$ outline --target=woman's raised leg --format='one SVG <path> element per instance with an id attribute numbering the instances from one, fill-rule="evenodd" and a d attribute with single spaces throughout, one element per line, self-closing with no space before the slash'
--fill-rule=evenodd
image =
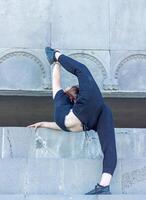
<path id="1" fill-rule="evenodd" d="M 85 93 L 89 95 L 87 96 L 92 96 L 89 94 L 95 94 L 98 101 L 103 101 L 101 93 L 99 88 L 91 73 L 87 67 L 82 63 L 70 57 L 65 55 L 58 52 L 57 53 L 56 51 L 55 56 L 60 64 L 69 72 L 76 76 L 78 79 L 80 90 L 80 92 L 87 92 Z"/>

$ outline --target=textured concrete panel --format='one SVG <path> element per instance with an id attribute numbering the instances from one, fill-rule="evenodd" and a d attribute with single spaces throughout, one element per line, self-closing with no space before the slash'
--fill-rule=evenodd
<path id="1" fill-rule="evenodd" d="M 27 184 L 25 187 L 25 191 L 29 194 L 63 194 L 67 195 L 74 194 L 83 194 L 96 186 L 94 185 L 100 180 L 102 160 L 100 159 L 40 159 L 34 160 L 36 159 L 32 159 L 28 161 L 28 167 L 26 181 L 27 179 Z M 118 165 L 115 171 L 115 176 L 113 181 L 111 185 L 111 190 L 114 194 L 119 193 L 121 193 L 121 174 L 120 161 L 119 159 Z"/>
<path id="2" fill-rule="evenodd" d="M 85 139 L 85 134 L 84 132 L 76 133 L 69 133 L 61 131 L 56 131 L 45 128 L 38 128 L 35 135 L 35 139 L 33 143 L 32 151 L 30 152 L 29 157 L 44 158 L 62 158 L 60 157 L 67 158 L 99 158 L 102 156 L 100 147 L 98 137 L 96 132 L 92 131 L 89 134 L 89 139 Z M 32 130 L 33 132 L 33 128 L 31 128 Z"/>
<path id="3" fill-rule="evenodd" d="M 3 129 L 4 131 L 3 127 L 0 127 L 0 158 L 2 158 L 3 144 Z"/>
<path id="4" fill-rule="evenodd" d="M 21 157 L 28 158 L 77 158 L 87 158 L 91 159 L 100 158 L 104 158 L 102 153 L 98 136 L 96 132 L 92 131 L 88 131 L 88 137 L 86 137 L 84 132 L 74 133 L 69 133 L 61 131 L 57 131 L 45 128 L 38 128 L 36 132 L 35 132 L 34 128 L 18 127 L 4 127 L 0 129 L 1 133 L 1 154 L 2 158 L 17 158 Z M 146 129 L 142 129 L 120 128 L 115 129 L 116 142 L 117 150 L 117 154 L 118 158 L 146 158 L 146 149 L 145 145 L 146 139 Z"/>
<path id="5" fill-rule="evenodd" d="M 49 83 L 47 83 L 48 76 L 45 68 L 43 64 L 39 58 L 31 53 L 30 53 L 23 49 L 24 50 L 17 50 L 19 49 L 12 51 L 6 51 L 1 53 L 0 58 L 0 78 L 1 80 L 0 85 L 0 89 L 8 89 L 27 90 L 31 89 L 36 90 L 41 90 L 44 88 L 49 87 Z"/>
<path id="6" fill-rule="evenodd" d="M 101 90 L 106 89 L 110 83 L 109 76 L 110 78 L 110 56 L 108 51 L 100 51 L 100 52 L 92 50 L 67 50 L 69 51 L 62 50 L 61 52 L 66 55 L 86 65 L 90 71 L 98 85 Z M 79 83 L 78 82 L 77 77 L 66 70 L 62 67 L 62 84 L 64 88 L 71 85 Z"/>
<path id="7" fill-rule="evenodd" d="M 33 147 L 31 147 L 32 151 L 30 152 L 29 157 L 44 158 L 92 158 L 90 159 L 98 158 L 102 158 L 103 156 L 100 145 L 97 132 L 92 131 L 88 131 L 88 134 L 89 138 L 86 138 L 84 132 L 76 133 L 69 133 L 57 131 L 53 131 L 48 129 L 42 128 L 38 129 L 35 136 L 35 140 L 33 144 Z M 145 145 L 146 137 L 146 129 L 136 129 L 126 128 L 121 129 L 116 128 L 115 131 L 117 151 L 117 154 L 118 158 L 146 158 L 146 149 Z"/>
<path id="8" fill-rule="evenodd" d="M 64 185 L 65 185 L 64 189 L 64 193 L 67 194 L 84 194 L 84 193 L 89 191 L 91 189 L 89 188 L 94 188 L 99 179 L 99 173 L 101 170 L 101 160 L 85 160 L 87 159 L 81 160 L 72 160 L 66 159 L 68 160 L 64 160 Z"/>
<path id="9" fill-rule="evenodd" d="M 121 141 L 117 143 L 117 147 L 120 151 L 120 152 L 118 151 L 120 155 L 118 156 L 121 158 L 132 158 L 130 159 L 139 158 L 146 158 L 146 145 L 145 147 L 146 141 L 146 129 L 128 129 L 122 130 L 121 128 L 121 132 L 119 129 L 119 133 L 116 134 L 117 140 L 119 140 Z"/>
<path id="10" fill-rule="evenodd" d="M 4 127 L 2 131 L 2 138 L 3 143 L 2 148 L 2 158 L 14 158 L 12 159 L 1 159 L 0 171 L 3 172 L 0 177 L 2 186 L 0 192 L 5 193 L 13 193 L 17 191 L 22 192 L 23 190 L 27 193 L 35 194 L 39 193 L 44 194 L 44 193 L 51 194 L 84 194 L 88 190 L 92 189 L 99 180 L 101 175 L 102 165 L 102 160 L 103 156 L 101 152 L 100 146 L 96 132 L 88 132 L 89 137 L 86 141 L 84 133 L 71 133 L 56 131 L 51 131 L 45 128 L 39 128 L 35 133 L 33 128 L 13 127 Z M 111 190 L 113 194 L 118 194 L 123 192 L 128 194 L 139 193 L 145 194 L 145 184 L 146 152 L 145 142 L 146 138 L 146 129 L 116 129 L 116 137 L 118 157 L 117 166 L 114 173 L 114 177 L 111 183 Z M 23 159 L 13 159 L 16 157 L 20 157 L 22 156 L 28 158 L 27 162 Z M 14 183 L 11 188 L 10 183 Z M 120 158 L 122 158 L 122 164 Z"/>
<path id="11" fill-rule="evenodd" d="M 123 193 L 134 194 L 146 194 L 146 159 L 132 159 L 130 158 L 125 160 L 125 158 L 122 162 L 122 191 Z"/>
<path id="12" fill-rule="evenodd" d="M 84 193 L 89 191 L 94 188 L 97 183 L 100 179 L 102 170 L 102 159 L 78 159 L 69 160 L 71 159 L 65 159 L 64 162 L 64 193 L 69 195 L 70 194 L 84 194 Z M 121 175 L 120 170 L 121 172 L 120 163 L 121 163 L 119 159 L 118 161 L 118 164 L 115 170 L 114 177 L 113 181 L 111 185 L 111 192 L 115 194 L 117 193 L 121 193 Z"/>
<path id="13" fill-rule="evenodd" d="M 146 1 L 144 0 L 125 0 L 127 1 L 119 0 L 110 0 L 110 49 L 119 50 L 123 50 L 121 49 L 128 50 L 146 50 L 146 45 L 145 47 L 146 39 L 145 35 L 146 33 L 146 14 L 145 10 L 146 6 Z"/>
<path id="14" fill-rule="evenodd" d="M 32 146 L 34 139 L 34 132 L 26 128 L 18 127 L 14 127 L 8 128 L 10 127 L 7 127 L 3 128 L 3 144 L 2 149 L 3 149 L 2 153 L 2 157 L 5 158 L 10 158 L 25 157 L 27 158 L 31 151 Z"/>
<path id="15" fill-rule="evenodd" d="M 23 193 L 24 189 L 24 181 L 26 165 L 26 160 L 24 159 L 1 159 L 0 162 L 0 194 L 7 194 L 12 193 L 14 194 L 19 193 L 19 194 Z"/>
<path id="16" fill-rule="evenodd" d="M 28 160 L 27 177 L 27 185 L 26 189 L 27 193 L 36 194 L 43 194 L 47 193 L 54 194 L 58 193 L 59 195 L 60 191 L 59 188 L 61 183 L 61 179 L 60 177 L 61 173 L 64 173 L 61 170 L 61 162 L 63 161 L 56 159 L 31 159 Z"/>
<path id="17" fill-rule="evenodd" d="M 92 2 L 88 0 L 80 1 L 76 1 L 76 3 L 75 4 L 74 0 L 67 1 L 69 0 L 63 0 L 60 4 L 58 0 L 54 0 L 53 3 L 53 7 L 52 36 L 52 46 L 59 48 L 58 47 L 65 49 L 72 49 L 70 48 L 79 49 L 83 49 L 81 48 L 88 49 L 109 49 L 109 32 L 108 25 L 109 27 L 108 20 L 108 1 L 106 0 L 102 1 L 98 0 Z"/>
<path id="18" fill-rule="evenodd" d="M 16 0 L 10 1 L 12 0 L 4 1 L 6 0 L 1 0 L 0 9 L 0 42 L 0 46 L 1 48 L 6 47 L 29 47 L 34 48 L 43 47 L 50 43 L 50 33 L 51 11 L 51 0 L 46 0 L 42 2 L 41 0 L 36 1 L 34 0 L 28 1 L 30 0 L 20 1 Z"/>
<path id="19" fill-rule="evenodd" d="M 6 194 L 4 195 L 0 195 L 0 200 L 25 200 L 25 199 L 24 195 L 18 194 L 14 195 L 10 195 Z"/>
<path id="20" fill-rule="evenodd" d="M 146 62 L 146 52 L 144 51 L 112 51 L 111 54 L 111 60 L 113 79 L 113 83 L 117 89 L 127 91 L 146 91 L 146 76 L 145 78 L 146 70 L 146 66 L 145 68 Z"/>

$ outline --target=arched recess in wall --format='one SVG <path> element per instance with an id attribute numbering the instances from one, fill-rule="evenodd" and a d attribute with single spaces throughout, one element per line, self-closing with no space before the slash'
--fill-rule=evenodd
<path id="1" fill-rule="evenodd" d="M 133 54 L 135 55 L 131 55 L 122 60 L 118 65 L 115 72 L 115 78 L 118 85 L 118 89 L 120 90 L 129 91 L 146 91 L 146 55 L 144 54 Z"/>
<path id="2" fill-rule="evenodd" d="M 21 90 L 41 90 L 47 88 L 48 86 L 46 74 L 43 64 L 40 60 L 39 58 L 32 54 L 24 51 L 12 51 L 14 52 L 9 52 L 4 55 L 0 57 L 0 89 Z"/>
<path id="3" fill-rule="evenodd" d="M 105 69 L 103 65 L 98 59 L 91 55 L 84 53 L 71 53 L 73 54 L 69 54 L 69 58 L 70 57 L 84 64 L 88 67 L 97 83 L 100 89 L 103 89 L 104 81 L 107 77 L 107 74 Z M 62 79 L 62 80 L 63 87 L 72 86 L 70 85 L 78 84 L 77 78 L 73 75 L 69 73 L 64 69 L 62 69 L 62 72 L 64 75 Z"/>

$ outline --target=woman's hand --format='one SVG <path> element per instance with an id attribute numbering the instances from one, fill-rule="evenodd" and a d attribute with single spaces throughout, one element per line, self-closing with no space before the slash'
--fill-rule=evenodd
<path id="1" fill-rule="evenodd" d="M 45 127 L 45 123 L 43 122 L 39 122 L 26 126 L 29 127 L 34 127 L 35 129 L 35 130 L 39 127 Z"/>
<path id="2" fill-rule="evenodd" d="M 34 127 L 35 129 L 35 130 L 39 127 L 48 128 L 56 130 L 63 130 L 55 123 L 57 122 L 51 122 L 43 121 L 41 122 L 35 123 L 31 125 L 26 126 L 29 127 Z"/>

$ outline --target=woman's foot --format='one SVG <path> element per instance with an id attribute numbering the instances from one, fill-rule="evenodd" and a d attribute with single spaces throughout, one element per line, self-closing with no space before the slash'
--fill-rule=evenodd
<path id="1" fill-rule="evenodd" d="M 84 194 L 87 195 L 96 195 L 101 194 L 102 195 L 107 194 L 111 194 L 110 190 L 110 186 L 101 186 L 98 182 L 96 186 L 95 184 L 95 188 L 92 190 Z"/>
<path id="2" fill-rule="evenodd" d="M 45 50 L 46 55 L 49 62 L 51 66 L 53 63 L 54 62 L 58 60 L 59 55 L 58 55 L 56 55 L 56 51 L 58 54 L 60 54 L 60 50 L 58 49 L 53 49 L 50 47 L 46 47 Z"/>

